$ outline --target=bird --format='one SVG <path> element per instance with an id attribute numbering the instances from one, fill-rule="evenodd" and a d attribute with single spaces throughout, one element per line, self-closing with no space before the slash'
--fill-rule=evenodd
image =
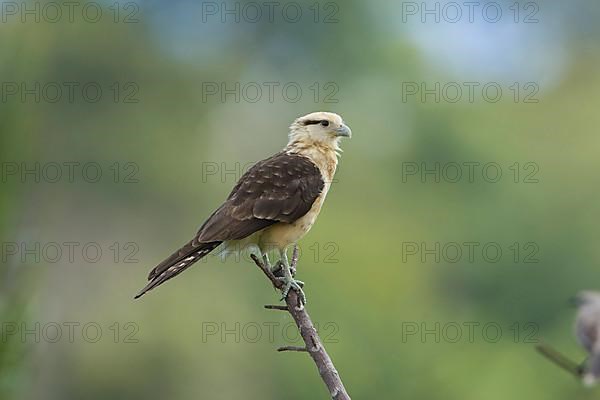
<path id="1" fill-rule="evenodd" d="M 291 289 L 295 289 L 304 305 L 307 299 L 302 289 L 303 282 L 296 280 L 292 274 L 287 255 L 287 249 L 298 242 L 311 228 L 317 219 L 333 180 L 341 152 L 340 143 L 342 138 L 350 138 L 353 132 L 340 116 L 334 113 L 321 111 L 308 114 L 295 119 L 289 127 L 288 142 L 283 150 L 253 165 L 240 178 L 226 199 L 205 221 L 192 239 L 150 271 L 147 285 L 133 298 L 138 299 L 144 294 L 176 276 L 216 249 L 223 255 L 248 251 L 263 260 L 270 269 L 282 268 L 283 273 L 282 301 L 286 298 Z M 270 266 L 268 252 L 279 252 L 279 261 L 275 267 Z"/>
<path id="2" fill-rule="evenodd" d="M 575 325 L 575 334 L 582 347 L 586 350 L 589 355 L 581 369 L 583 382 L 586 386 L 594 386 L 600 378 L 600 292 L 588 291 L 581 291 L 573 300 L 578 309 Z"/>

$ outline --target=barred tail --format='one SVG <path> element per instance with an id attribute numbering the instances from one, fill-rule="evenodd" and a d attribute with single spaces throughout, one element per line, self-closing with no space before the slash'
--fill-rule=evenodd
<path id="1" fill-rule="evenodd" d="M 139 298 L 147 292 L 151 290 L 179 274 L 212 251 L 222 243 L 220 241 L 204 243 L 198 243 L 193 240 L 167 258 L 151 271 L 148 277 L 149 282 L 133 299 Z"/>

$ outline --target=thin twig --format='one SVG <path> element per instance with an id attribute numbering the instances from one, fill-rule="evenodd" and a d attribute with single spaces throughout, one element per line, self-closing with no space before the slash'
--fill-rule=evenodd
<path id="1" fill-rule="evenodd" d="M 536 350 L 540 353 L 550 361 L 559 367 L 573 375 L 577 378 L 581 378 L 583 373 L 582 367 L 577 363 L 568 358 L 547 344 L 541 343 L 536 346 Z"/>
<path id="2" fill-rule="evenodd" d="M 320 375 L 323 381 L 329 390 L 331 398 L 335 400 L 351 400 L 330 357 L 326 351 L 310 317 L 301 302 L 300 297 L 295 290 L 290 290 L 286 299 L 287 309 L 296 323 L 303 340 L 306 346 L 303 351 L 307 351 L 310 355 L 317 367 Z M 251 255 L 252 259 L 271 282 L 274 287 L 281 290 L 284 286 L 284 283 L 276 277 L 266 265 L 254 255 Z M 293 252 L 290 268 L 296 269 L 296 265 L 298 260 L 298 250 L 296 245 Z"/>
<path id="3" fill-rule="evenodd" d="M 306 347 L 292 346 L 282 346 L 284 347 L 280 347 L 276 350 L 279 352 L 289 351 L 302 352 L 308 352 L 308 350 Z"/>
<path id="4" fill-rule="evenodd" d="M 267 309 L 273 310 L 288 311 L 288 307 L 287 306 L 277 305 L 265 305 L 264 308 Z"/>

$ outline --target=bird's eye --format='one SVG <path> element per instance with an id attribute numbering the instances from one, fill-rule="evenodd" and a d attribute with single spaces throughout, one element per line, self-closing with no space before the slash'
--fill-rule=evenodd
<path id="1" fill-rule="evenodd" d="M 322 126 L 326 127 L 329 126 L 329 121 L 325 120 L 323 120 L 320 122 Z"/>

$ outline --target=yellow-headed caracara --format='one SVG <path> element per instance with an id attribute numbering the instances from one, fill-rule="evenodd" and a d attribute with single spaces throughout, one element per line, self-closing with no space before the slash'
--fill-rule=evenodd
<path id="1" fill-rule="evenodd" d="M 274 250 L 279 252 L 285 283 L 283 294 L 284 299 L 291 288 L 297 290 L 303 300 L 302 283 L 294 279 L 290 271 L 286 249 L 294 244 L 310 230 L 320 211 L 335 173 L 340 149 L 339 144 L 341 137 L 351 137 L 351 130 L 336 113 L 315 112 L 296 119 L 290 127 L 288 144 L 282 151 L 253 165 L 239 180 L 225 201 L 203 224 L 194 238 L 153 269 L 148 276 L 149 283 L 134 297 L 136 298 L 179 274 L 219 246 L 227 253 L 249 250 L 255 252 L 265 260 L 267 251 Z"/>

